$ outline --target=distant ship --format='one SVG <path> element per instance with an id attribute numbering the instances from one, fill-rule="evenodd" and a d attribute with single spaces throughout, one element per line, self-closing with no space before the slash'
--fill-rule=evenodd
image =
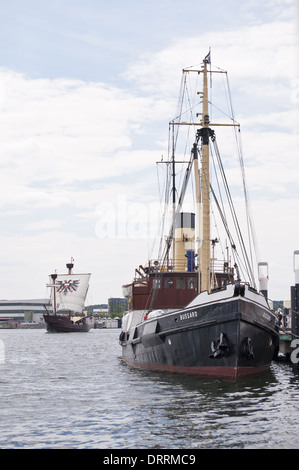
<path id="1" fill-rule="evenodd" d="M 65 264 L 68 269 L 68 274 L 50 274 L 50 284 L 46 285 L 51 288 L 51 296 L 50 301 L 52 305 L 53 314 L 49 312 L 45 305 L 46 313 L 43 315 L 46 326 L 48 332 L 88 332 L 93 325 L 94 321 L 93 316 L 85 316 L 83 312 L 85 300 L 89 285 L 90 274 L 73 274 L 72 271 L 74 264 L 71 258 L 71 263 Z"/>
<path id="2" fill-rule="evenodd" d="M 203 376 L 228 377 L 234 378 L 252 374 L 268 369 L 272 360 L 278 354 L 279 338 L 275 316 L 269 307 L 267 299 L 267 276 L 260 278 L 260 291 L 256 286 L 251 258 L 248 254 L 240 228 L 217 143 L 214 127 L 219 125 L 230 126 L 237 130 L 235 137 L 238 144 L 239 125 L 232 116 L 227 124 L 210 123 L 208 91 L 208 74 L 227 72 L 217 69 L 212 71 L 210 52 L 205 58 L 200 69 L 189 68 L 183 71 L 181 97 L 188 100 L 187 110 L 180 104 L 178 118 L 170 123 L 172 148 L 167 162 L 169 196 L 164 199 L 172 209 L 172 218 L 170 230 L 164 237 L 166 241 L 156 259 L 136 269 L 134 281 L 123 286 L 123 293 L 129 300 L 129 310 L 124 316 L 119 341 L 122 347 L 122 359 L 132 367 L 157 371 Z M 196 136 L 189 146 L 189 154 L 185 176 L 181 177 L 182 184 L 180 192 L 176 186 L 178 135 L 180 130 L 188 127 Z M 220 212 L 220 221 L 223 225 L 224 240 L 221 246 L 218 237 L 211 230 L 212 212 L 210 203 L 213 199 L 213 214 L 216 209 Z M 182 211 L 186 190 L 192 172 L 195 207 L 194 213 Z M 203 77 L 203 90 L 196 93 L 196 85 L 192 89 L 197 98 L 193 99 L 187 88 L 192 71 L 197 78 Z M 217 163 L 220 168 L 213 180 L 209 174 Z M 218 195 L 218 187 L 224 186 L 225 202 Z M 217 243 L 222 249 L 222 260 L 216 258 Z M 245 182 L 242 153 L 239 160 Z M 201 112 L 195 113 L 195 104 L 201 104 Z M 230 165 L 232 153 L 225 156 Z M 230 208 L 232 215 L 230 219 L 226 216 Z M 186 123 L 186 114 L 193 119 Z M 213 223 L 214 231 L 220 227 Z M 257 263 L 259 268 L 267 263 Z M 213 94 L 219 97 L 213 86 Z M 182 151 L 178 157 L 182 161 Z M 244 184 L 246 201 L 247 190 Z"/>

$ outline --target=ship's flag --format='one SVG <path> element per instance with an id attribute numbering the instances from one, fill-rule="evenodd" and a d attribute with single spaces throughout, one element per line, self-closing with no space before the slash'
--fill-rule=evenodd
<path id="1" fill-rule="evenodd" d="M 211 52 L 209 52 L 204 59 L 204 62 L 208 64 L 212 63 L 211 62 Z"/>

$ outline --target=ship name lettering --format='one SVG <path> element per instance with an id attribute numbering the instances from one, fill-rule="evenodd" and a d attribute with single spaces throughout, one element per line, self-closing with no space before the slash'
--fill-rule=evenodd
<path id="1" fill-rule="evenodd" d="M 180 320 L 185 320 L 191 318 L 197 317 L 197 311 L 189 311 L 191 312 L 187 312 L 183 314 L 180 314 Z"/>

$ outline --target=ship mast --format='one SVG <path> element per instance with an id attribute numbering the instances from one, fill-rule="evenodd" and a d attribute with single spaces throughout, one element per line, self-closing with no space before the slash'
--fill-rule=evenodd
<path id="1" fill-rule="evenodd" d="M 51 277 L 53 282 L 53 286 L 51 286 L 53 289 L 53 307 L 54 315 L 56 315 L 56 286 L 55 282 L 57 278 L 57 274 L 55 273 L 56 274 L 51 274 Z"/>
<path id="2" fill-rule="evenodd" d="M 183 69 L 183 73 L 194 72 L 199 74 L 203 73 L 203 91 L 198 93 L 202 99 L 202 112 L 196 114 L 201 117 L 200 122 L 196 123 L 181 122 L 172 124 L 181 125 L 194 125 L 198 126 L 195 142 L 192 149 L 195 181 L 196 215 L 198 230 L 199 243 L 198 258 L 198 292 L 207 291 L 211 291 L 211 270 L 210 266 L 211 260 L 210 251 L 211 247 L 210 220 L 210 163 L 209 144 L 210 136 L 213 141 L 215 140 L 215 134 L 210 126 L 239 126 L 236 122 L 224 124 L 218 123 L 210 123 L 209 114 L 208 87 L 208 73 L 226 73 L 225 71 L 219 70 L 208 70 L 208 64 L 211 64 L 210 51 L 203 61 L 201 70 L 189 69 Z M 198 150 L 199 140 L 201 143 L 201 168 L 199 168 L 198 158 L 200 153 Z"/>
<path id="3" fill-rule="evenodd" d="M 210 62 L 210 51 L 203 61 L 203 65 L 201 70 L 192 70 L 184 69 L 183 72 L 192 72 L 203 73 L 203 92 L 197 92 L 202 98 L 202 113 L 197 113 L 197 115 L 201 115 L 202 119 L 197 124 L 200 128 L 197 130 L 196 139 L 192 149 L 193 157 L 195 184 L 195 190 L 196 206 L 199 242 L 198 275 L 198 293 L 210 289 L 210 195 L 209 148 L 209 139 L 214 133 L 210 128 L 208 101 L 208 80 L 207 75 L 208 73 L 207 66 Z M 198 155 L 198 143 L 201 138 L 201 169 L 199 168 Z M 188 123 L 183 122 L 176 124 L 183 125 L 192 125 Z"/>
<path id="4" fill-rule="evenodd" d="M 203 82 L 202 105 L 202 118 L 201 123 L 202 127 L 199 133 L 202 138 L 202 160 L 201 171 L 195 176 L 200 179 L 198 184 L 196 184 L 196 190 L 200 190 L 196 196 L 196 200 L 199 201 L 199 207 L 201 210 L 201 217 L 198 218 L 199 229 L 199 233 L 201 237 L 199 247 L 199 292 L 207 290 L 210 291 L 210 203 L 209 199 L 210 185 L 209 162 L 209 125 L 208 94 L 207 63 L 210 61 L 206 58 L 203 63 Z"/>

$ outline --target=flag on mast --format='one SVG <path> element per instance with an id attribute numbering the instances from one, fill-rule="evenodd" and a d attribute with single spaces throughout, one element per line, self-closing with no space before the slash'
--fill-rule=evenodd
<path id="1" fill-rule="evenodd" d="M 209 51 L 209 52 L 204 59 L 204 62 L 208 64 L 212 63 L 211 62 L 211 51 Z"/>

